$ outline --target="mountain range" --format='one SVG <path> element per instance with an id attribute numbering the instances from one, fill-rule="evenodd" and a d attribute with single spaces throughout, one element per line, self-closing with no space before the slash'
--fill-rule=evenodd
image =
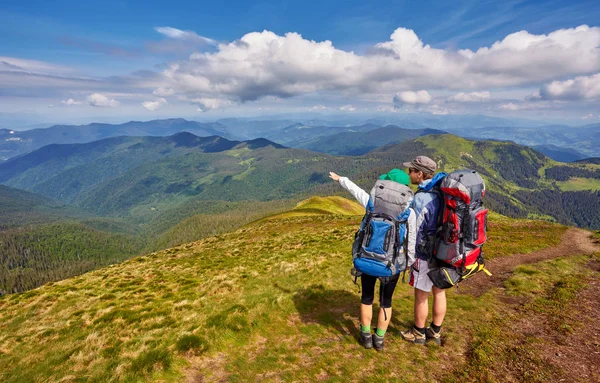
<path id="1" fill-rule="evenodd" d="M 292 146 L 333 155 L 340 155 L 359 156 L 386 145 L 395 144 L 410 140 L 421 136 L 433 134 L 443 134 L 443 131 L 432 129 L 405 129 L 392 125 L 367 131 L 346 132 L 346 131 L 312 139 L 302 142 L 292 142 Z M 369 130 L 374 126 L 368 125 Z"/>
<path id="2" fill-rule="evenodd" d="M 299 119 L 271 119 L 259 120 L 231 118 L 203 123 L 181 119 L 157 120 L 144 122 L 134 121 L 117 125 L 97 123 L 79 126 L 57 125 L 48 128 L 19 131 L 0 129 L 0 162 L 27 153 L 49 144 L 86 143 L 106 138 L 122 136 L 168 136 L 185 131 L 200 136 L 217 135 L 228 139 L 241 141 L 262 138 L 290 147 L 303 148 L 332 154 L 359 155 L 382 145 L 399 142 L 403 139 L 416 137 L 420 134 L 390 130 L 393 127 L 407 131 L 414 130 L 430 133 L 448 132 L 467 138 L 492 140 L 506 140 L 533 147 L 557 161 L 571 161 L 588 157 L 600 157 L 600 128 L 598 124 L 579 127 L 560 125 L 541 126 L 525 120 L 516 121 L 486 116 L 463 116 L 427 117 L 407 114 L 392 118 L 377 117 L 373 118 Z M 345 135 L 342 133 L 363 133 L 362 137 L 356 134 Z M 342 139 L 347 140 L 349 144 L 341 144 Z"/>
<path id="3" fill-rule="evenodd" d="M 600 124 L 593 124 L 583 126 L 575 127 L 563 125 L 552 125 L 537 127 L 522 127 L 508 126 L 498 127 L 490 126 L 483 128 L 458 128 L 448 129 L 449 132 L 468 138 L 482 140 L 509 140 L 519 144 L 533 147 L 538 146 L 550 146 L 555 150 L 558 148 L 565 149 L 571 149 L 585 157 L 596 157 L 600 156 Z"/>
<path id="4" fill-rule="evenodd" d="M 64 203 L 71 204 L 99 215 L 136 218 L 146 222 L 154 215 L 190 200 L 263 201 L 290 198 L 298 194 L 317 191 L 328 192 L 327 172 L 332 170 L 354 177 L 361 182 L 382 173 L 419 154 L 426 154 L 437 160 L 441 169 L 450 170 L 465 167 L 476 169 L 485 177 L 490 189 L 490 203 L 496 211 L 512 216 L 522 217 L 534 214 L 553 218 L 563 223 L 595 228 L 600 217 L 592 198 L 589 214 L 577 215 L 566 201 L 576 197 L 572 193 L 585 199 L 597 189 L 599 169 L 593 164 L 562 165 L 529 148 L 509 142 L 468 140 L 449 134 L 426 135 L 397 144 L 391 144 L 359 156 L 341 157 L 284 147 L 268 140 L 232 141 L 217 136 L 198 137 L 190 133 L 180 133 L 167 137 L 116 137 L 85 144 L 50 145 L 33 152 L 0 164 L 0 182 L 4 185 L 33 192 Z M 415 136 L 425 132 L 415 131 Z"/>
<path id="5" fill-rule="evenodd" d="M 22 131 L 16 131 L 8 129 L 0 129 L 0 160 L 4 160 L 33 151 L 50 144 L 86 143 L 112 137 L 125 136 L 166 136 L 185 131 L 201 136 L 227 136 L 226 127 L 218 123 L 202 123 L 180 119 L 169 119 L 142 122 L 138 121 L 132 121 L 121 124 L 111 124 L 95 123 L 77 126 L 71 125 L 56 125 L 46 128 L 40 128 Z"/>

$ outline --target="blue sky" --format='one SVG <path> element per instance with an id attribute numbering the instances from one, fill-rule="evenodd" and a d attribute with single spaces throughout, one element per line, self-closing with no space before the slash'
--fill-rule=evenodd
<path id="1" fill-rule="evenodd" d="M 195 117 L 271 113 L 275 111 L 357 113 L 418 113 L 452 114 L 477 113 L 554 120 L 599 121 L 600 74 L 600 1 L 369 1 L 258 1 L 201 2 L 197 1 L 101 1 L 10 1 L 0 6 L 0 109 L 0 113 L 24 113 L 49 121 L 76 119 Z M 246 35 L 267 30 L 268 34 Z M 508 37 L 521 30 L 527 33 Z M 288 36 L 291 31 L 302 36 Z"/>

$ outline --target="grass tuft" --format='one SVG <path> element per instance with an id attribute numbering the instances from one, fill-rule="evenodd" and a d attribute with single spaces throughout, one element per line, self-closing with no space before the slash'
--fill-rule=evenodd
<path id="1" fill-rule="evenodd" d="M 172 360 L 170 354 L 166 349 L 162 348 L 160 349 L 154 349 L 141 354 L 132 361 L 130 371 L 133 376 L 147 377 L 155 370 L 167 370 L 171 365 Z"/>
<path id="2" fill-rule="evenodd" d="M 196 335 L 185 335 L 178 339 L 176 345 L 176 350 L 183 352 L 191 350 L 196 350 L 202 352 L 208 351 L 208 342 L 204 339 L 203 339 Z"/>

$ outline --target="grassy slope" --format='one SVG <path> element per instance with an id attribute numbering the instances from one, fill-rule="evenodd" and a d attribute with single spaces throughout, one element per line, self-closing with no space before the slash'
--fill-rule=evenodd
<path id="1" fill-rule="evenodd" d="M 299 202 L 293 210 L 288 211 L 270 216 L 265 218 L 270 220 L 294 217 L 317 215 L 328 215 L 332 214 L 343 215 L 354 215 L 356 216 L 364 214 L 365 209 L 358 203 L 339 196 L 320 197 L 316 196 Z"/>
<path id="2" fill-rule="evenodd" d="M 593 179 L 589 178 L 582 178 L 574 177 L 567 181 L 557 181 L 556 183 L 562 191 L 586 191 L 584 190 L 595 191 L 600 190 L 600 180 Z"/>
<path id="3" fill-rule="evenodd" d="M 181 381 L 185 375 L 212 380 L 248 381 L 282 379 L 287 381 L 329 378 L 334 381 L 362 380 L 377 381 L 428 381 L 453 372 L 443 369 L 451 363 L 460 365 L 468 348 L 468 323 L 485 324 L 503 308 L 489 293 L 477 298 L 449 291 L 450 306 L 445 326 L 446 348 L 416 348 L 401 341 L 396 331 L 410 324 L 412 309 L 412 290 L 400 284 L 394 298 L 394 313 L 384 355 L 364 350 L 357 345 L 357 313 L 359 296 L 349 277 L 351 241 L 361 217 L 329 214 L 262 220 L 231 233 L 151 254 L 25 293 L 0 298 L 0 379 L 7 382 L 64 381 Z M 490 220 L 490 239 L 485 251 L 489 258 L 556 245 L 565 228 L 545 222 L 512 220 L 495 215 Z M 520 241 L 508 240 L 509 233 Z"/>

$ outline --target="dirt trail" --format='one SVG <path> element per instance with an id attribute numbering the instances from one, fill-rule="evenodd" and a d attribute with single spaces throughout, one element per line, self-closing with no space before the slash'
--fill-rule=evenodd
<path id="1" fill-rule="evenodd" d="M 571 334 L 558 334 L 554 332 L 544 332 L 536 333 L 536 326 L 532 326 L 529 335 L 542 339 L 545 345 L 542 355 L 544 361 L 554 366 L 562 372 L 562 376 L 550 379 L 549 382 L 600 382 L 600 337 L 600 331 L 597 324 L 600 319 L 600 308 L 598 304 L 598 297 L 600 293 L 600 278 L 597 276 L 589 281 L 588 285 L 566 309 L 570 317 L 570 322 L 579 324 Z"/>
<path id="2" fill-rule="evenodd" d="M 538 344 L 543 345 L 539 356 L 544 364 L 557 373 L 547 378 L 548 383 L 573 382 L 600 382 L 600 337 L 600 332 L 597 325 L 600 320 L 600 306 L 597 301 L 600 294 L 600 261 L 590 260 L 587 267 L 597 272 L 586 281 L 586 286 L 575 299 L 564 308 L 567 315 L 566 321 L 575 329 L 571 332 L 558 331 L 550 325 L 547 314 L 531 312 L 521 318 L 511 330 L 515 332 L 515 339 L 535 339 Z M 600 251 L 600 243 L 587 231 L 570 227 L 564 234 L 558 246 L 530 253 L 496 258 L 485 263 L 494 276 L 489 277 L 482 274 L 462 282 L 456 293 L 478 296 L 495 287 L 502 287 L 504 281 L 508 279 L 518 265 L 529 264 L 560 257 L 592 254 Z M 511 365 L 506 365 L 507 371 L 502 372 L 506 377 L 513 376 L 508 381 L 520 381 L 518 369 L 511 372 Z M 500 292 L 499 297 L 514 308 L 521 307 L 522 302 L 503 299 L 507 296 Z"/>
<path id="3" fill-rule="evenodd" d="M 558 246 L 541 250 L 526 254 L 520 254 L 496 258 L 486 262 L 486 266 L 493 275 L 490 277 L 483 274 L 478 275 L 462 282 L 457 292 L 476 296 L 480 296 L 488 290 L 495 287 L 502 287 L 504 281 L 510 277 L 517 266 L 523 264 L 530 264 L 559 257 L 592 254 L 596 252 L 600 251 L 600 246 L 592 237 L 592 233 L 585 230 L 574 228 L 570 228 L 564 233 Z"/>

